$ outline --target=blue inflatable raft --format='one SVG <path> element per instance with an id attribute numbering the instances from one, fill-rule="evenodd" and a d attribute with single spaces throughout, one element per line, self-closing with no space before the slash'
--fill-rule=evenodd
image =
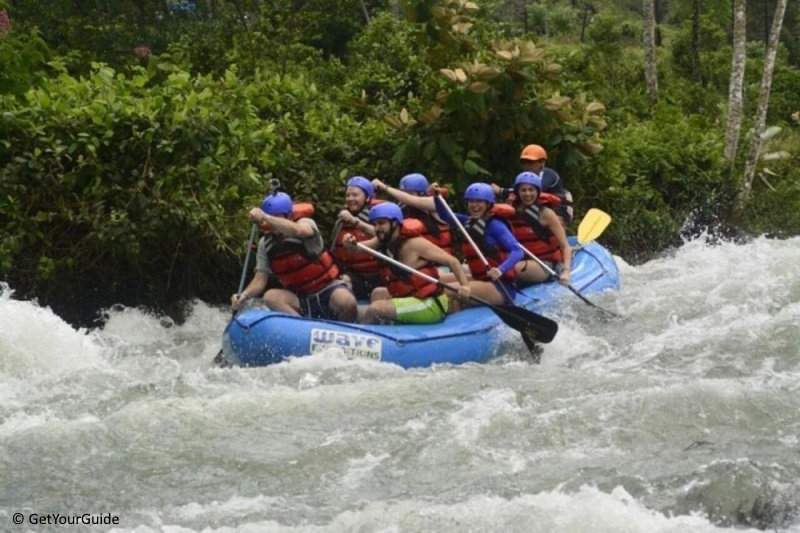
<path id="1" fill-rule="evenodd" d="M 250 309 L 241 312 L 229 323 L 223 334 L 223 349 L 225 357 L 232 364 L 244 366 L 262 366 L 280 362 L 290 357 L 307 355 L 334 348 L 342 350 L 347 356 L 367 358 L 395 364 L 405 368 L 422 367 L 443 363 L 458 364 L 469 362 L 483 363 L 495 356 L 504 338 L 508 339 L 511 332 L 490 308 L 475 307 L 450 315 L 443 322 L 432 325 L 365 325 L 296 317 L 264 309 Z M 619 272 L 612 256 L 605 248 L 594 241 L 576 250 L 572 262 L 571 281 L 573 286 L 585 295 L 619 288 Z M 576 297 L 556 282 L 533 285 L 517 292 L 516 304 L 552 318 L 556 302 Z M 571 238 L 573 247 L 578 244 Z"/>

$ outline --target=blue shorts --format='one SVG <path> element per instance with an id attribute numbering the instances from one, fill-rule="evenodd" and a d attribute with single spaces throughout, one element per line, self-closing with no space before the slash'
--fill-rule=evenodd
<path id="1" fill-rule="evenodd" d="M 298 297 L 300 304 L 299 314 L 304 317 L 309 318 L 315 318 L 333 320 L 337 318 L 331 311 L 329 305 L 331 296 L 335 290 L 345 290 L 352 292 L 344 280 L 334 280 L 325 287 L 319 292 Z"/>
<path id="2" fill-rule="evenodd" d="M 373 289 L 379 287 L 386 286 L 379 273 L 371 274 L 363 274 L 348 272 L 346 274 L 350 277 L 352 285 L 352 291 L 357 300 L 369 300 Z"/>

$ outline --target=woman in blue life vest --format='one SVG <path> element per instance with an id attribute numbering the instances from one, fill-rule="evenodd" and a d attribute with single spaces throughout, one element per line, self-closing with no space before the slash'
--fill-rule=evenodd
<path id="1" fill-rule="evenodd" d="M 548 205 L 558 204 L 559 198 L 541 192 L 542 186 L 540 177 L 530 172 L 522 172 L 516 178 L 514 184 L 514 197 L 512 201 L 515 212 L 510 220 L 514 236 L 519 243 L 557 273 L 559 282 L 567 286 L 570 280 L 571 250 L 563 225 L 554 211 Z M 527 258 L 516 265 L 518 281 L 524 284 L 543 282 L 549 278 L 549 274 L 535 260 Z"/>
<path id="2" fill-rule="evenodd" d="M 438 246 L 448 253 L 453 255 L 453 247 L 451 227 L 437 216 L 435 202 L 430 193 L 428 180 L 423 174 L 413 173 L 405 176 L 401 179 L 397 188 L 388 185 L 378 179 L 373 179 L 372 184 L 377 191 L 382 191 L 386 193 L 398 202 L 406 219 L 414 218 L 423 222 L 423 232 L 422 236 Z"/>
<path id="3" fill-rule="evenodd" d="M 345 206 L 340 212 L 333 229 L 330 246 L 330 251 L 336 262 L 342 270 L 354 293 L 359 300 L 368 299 L 373 289 L 382 285 L 379 273 L 380 267 L 376 258 L 365 252 L 347 253 L 343 246 L 342 240 L 346 234 L 352 234 L 358 242 L 372 238 L 375 234 L 373 226 L 369 222 L 369 213 L 372 206 L 376 204 L 374 197 L 374 188 L 369 180 L 361 176 L 356 176 L 348 179 L 345 190 Z"/>
<path id="4" fill-rule="evenodd" d="M 435 280 L 439 278 L 438 266 L 449 267 L 459 282 L 458 296 L 466 300 L 471 294 L 468 280 L 457 259 L 422 236 L 423 223 L 415 219 L 405 219 L 400 206 L 387 202 L 371 208 L 370 221 L 375 227 L 376 237 L 359 243 L 420 272 Z M 430 324 L 442 321 L 451 310 L 447 296 L 437 283 L 406 271 L 395 264 L 381 260 L 381 275 L 387 286 L 374 289 L 365 316 L 365 321 L 369 323 L 395 322 L 402 324 Z M 344 244 L 350 249 L 355 248 L 356 241 L 352 234 L 344 237 Z"/>
<path id="5" fill-rule="evenodd" d="M 462 224 L 489 263 L 489 269 L 484 265 L 476 251 L 468 241 L 462 243 L 462 253 L 468 265 L 472 279 L 470 283 L 472 294 L 496 305 L 507 303 L 505 292 L 513 298 L 516 293 L 515 281 L 516 275 L 515 265 L 524 258 L 524 253 L 512 233 L 508 220 L 513 214 L 513 208 L 507 205 L 495 205 L 495 197 L 491 185 L 483 183 L 474 183 L 467 188 L 464 195 L 467 205 L 468 215 L 455 213 L 456 217 Z M 455 225 L 448 211 L 442 202 L 436 202 L 437 212 L 442 220 Z M 451 275 L 443 275 L 442 280 L 452 281 Z M 505 291 L 498 287 L 498 283 L 505 285 Z M 434 191 L 439 188 L 434 183 Z"/>
<path id="6" fill-rule="evenodd" d="M 231 298 L 232 308 L 237 310 L 246 299 L 261 295 L 264 302 L 271 310 L 283 312 L 291 315 L 354 322 L 357 315 L 356 299 L 340 275 L 338 267 L 324 247 L 323 239 L 313 219 L 305 216 L 294 217 L 294 205 L 290 196 L 282 192 L 267 195 L 261 206 L 250 210 L 249 216 L 254 223 L 260 224 L 265 233 L 259 241 L 256 256 L 256 273 L 246 289 Z M 274 276 L 282 287 L 266 290 L 270 274 Z"/>

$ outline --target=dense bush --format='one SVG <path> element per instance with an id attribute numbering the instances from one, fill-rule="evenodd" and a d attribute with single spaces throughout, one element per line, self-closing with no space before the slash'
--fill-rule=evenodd
<path id="1" fill-rule="evenodd" d="M 590 163 L 585 173 L 571 184 L 582 207 L 599 207 L 613 214 L 616 223 L 605 233 L 604 240 L 628 258 L 643 258 L 678 241 L 681 229 L 688 220 L 693 220 L 698 231 L 718 220 L 724 221 L 731 207 L 735 184 L 720 177 L 722 138 L 719 131 L 706 129 L 704 117 L 684 115 L 669 105 L 661 104 L 655 108 L 652 120 L 645 122 L 634 122 L 614 128 L 608 132 L 604 151 Z"/>
<path id="2" fill-rule="evenodd" d="M 639 2 L 613 2 L 591 16 L 591 3 L 552 2 L 545 11 L 534 5 L 528 12 L 531 33 L 524 35 L 520 4 L 502 1 L 405 0 L 399 17 L 385 0 L 196 2 L 196 9 L 179 13 L 162 0 L 85 3 L 14 0 L 11 31 L 0 33 L 0 273 L 23 297 L 37 296 L 74 320 L 87 321 L 97 308 L 118 302 L 163 307 L 190 296 L 223 302 L 237 281 L 249 225 L 245 208 L 261 202 L 269 178 L 277 177 L 295 198 L 314 201 L 322 229 L 327 232 L 340 205 L 345 179 L 355 173 L 394 181 L 408 171 L 421 171 L 460 190 L 474 180 L 490 180 L 508 184 L 519 170 L 517 157 L 523 144 L 540 142 L 576 197 L 578 217 L 590 207 L 603 208 L 615 218 L 602 240 L 629 260 L 640 260 L 707 226 L 726 223 L 737 188 L 763 69 L 763 45 L 750 43 L 746 77 L 743 137 L 733 174 L 720 166 L 731 61 L 726 3 L 714 2 L 702 19 L 699 68 L 691 63 L 691 13 L 685 5 L 669 4 L 676 25 L 662 25 L 665 46 L 658 48 L 660 103 L 652 110 L 645 92 Z M 759 168 L 750 202 L 738 224 L 745 231 L 787 236 L 800 231 L 797 199 L 797 131 L 771 141 L 769 151 L 785 151 L 793 156 Z M 786 63 L 793 47 L 779 53 L 768 123 L 786 125 L 798 109 L 800 74 Z"/>
<path id="3" fill-rule="evenodd" d="M 374 163 L 388 159 L 380 150 L 383 123 L 358 124 L 321 96 L 318 90 L 304 79 L 258 75 L 246 84 L 231 70 L 221 79 L 194 77 L 163 62 L 150 71 L 138 70 L 129 78 L 99 64 L 87 78 L 77 79 L 64 72 L 18 99 L 8 95 L 0 97 L 4 112 L 0 127 L 0 221 L 5 238 L 0 246 L 0 272 L 15 288 L 74 306 L 83 298 L 107 302 L 166 304 L 182 297 L 198 296 L 217 301 L 232 288 L 219 280 L 234 280 L 248 227 L 244 207 L 257 204 L 266 191 L 267 177 L 278 177 L 293 195 L 318 202 L 321 215 L 329 220 L 341 197 L 344 177 L 353 172 L 376 172 Z M 96 287 L 97 294 L 85 294 L 86 286 Z M 164 78 L 153 86 L 154 77 Z"/>

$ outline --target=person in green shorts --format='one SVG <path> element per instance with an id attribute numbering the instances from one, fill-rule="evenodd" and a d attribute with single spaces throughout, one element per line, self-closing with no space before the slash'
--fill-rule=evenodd
<path id="1" fill-rule="evenodd" d="M 424 229 L 420 221 L 413 219 L 404 220 L 400 206 L 386 202 L 370 209 L 370 223 L 374 225 L 376 236 L 360 243 L 435 279 L 439 277 L 437 265 L 449 267 L 460 285 L 457 294 L 447 295 L 439 285 L 382 260 L 380 274 L 387 286 L 374 289 L 371 295 L 370 304 L 366 311 L 365 322 L 372 323 L 393 322 L 403 324 L 430 324 L 442 321 L 450 308 L 448 297 L 469 298 L 470 294 L 469 282 L 458 260 L 422 236 Z M 349 235 L 343 238 L 344 246 L 352 251 L 355 247 L 356 239 Z"/>

